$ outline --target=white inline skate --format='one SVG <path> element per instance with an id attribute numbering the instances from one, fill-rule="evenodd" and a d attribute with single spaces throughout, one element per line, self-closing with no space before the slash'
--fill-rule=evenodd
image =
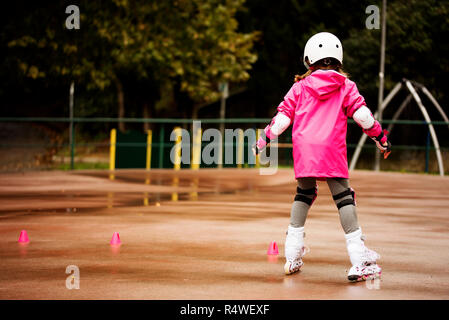
<path id="1" fill-rule="evenodd" d="M 364 244 L 364 237 L 360 228 L 354 232 L 345 235 L 347 246 L 348 253 L 351 261 L 352 265 L 348 273 L 348 280 L 354 282 L 359 281 L 363 281 L 373 279 L 380 278 L 382 270 L 380 266 L 376 264 L 377 259 L 380 259 L 380 255 L 374 251 L 367 248 Z"/>
<path id="2" fill-rule="evenodd" d="M 286 275 L 295 273 L 299 271 L 303 264 L 302 258 L 309 250 L 304 244 L 304 227 L 299 228 L 295 228 L 289 225 L 288 228 L 285 244 L 285 254 L 286 262 L 284 266 L 284 270 Z"/>

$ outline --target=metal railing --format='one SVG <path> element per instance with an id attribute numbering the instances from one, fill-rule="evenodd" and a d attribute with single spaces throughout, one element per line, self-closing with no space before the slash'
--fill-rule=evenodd
<path id="1" fill-rule="evenodd" d="M 74 128 L 77 124 L 86 123 L 148 123 L 157 125 L 159 128 L 159 141 L 152 142 L 152 147 L 162 150 L 169 146 L 173 146 L 174 142 L 164 140 L 166 129 L 172 128 L 177 125 L 184 125 L 193 123 L 193 121 L 201 121 L 202 124 L 242 124 L 248 128 L 255 128 L 257 123 L 264 126 L 271 121 L 271 118 L 239 118 L 217 119 L 189 119 L 167 118 L 120 118 L 100 117 L 84 118 L 76 117 L 72 118 L 52 117 L 1 117 L 0 122 L 7 123 L 66 123 Z M 77 142 L 75 138 L 76 130 L 70 130 L 72 135 L 69 140 L 71 143 L 50 144 L 34 143 L 11 143 L 0 141 L 0 147 L 4 148 L 11 147 L 55 147 L 64 148 L 69 147 L 70 151 L 70 168 L 74 169 L 75 147 L 84 147 L 88 146 L 99 147 L 106 147 L 110 146 L 110 142 Z M 449 127 L 449 122 L 443 121 L 436 121 L 428 122 L 421 120 L 390 120 L 384 119 L 381 124 L 418 125 L 426 125 L 431 124 L 437 126 L 445 125 Z M 429 165 L 429 154 L 434 148 L 430 143 L 430 139 L 427 139 L 425 146 L 407 145 L 395 145 L 394 148 L 400 150 L 422 150 L 426 152 L 426 171 L 428 171 Z M 116 146 L 129 147 L 147 147 L 147 143 L 141 142 L 116 142 Z M 291 135 L 290 140 L 280 146 L 282 148 L 291 148 Z M 348 143 L 348 149 L 356 148 L 357 144 Z M 373 144 L 363 146 L 364 149 L 374 149 Z M 354 120 L 348 118 L 348 124 L 355 124 Z M 444 151 L 449 151 L 448 146 L 439 148 Z M 162 151 L 158 154 L 161 158 Z M 161 160 L 159 167 L 162 167 Z"/>

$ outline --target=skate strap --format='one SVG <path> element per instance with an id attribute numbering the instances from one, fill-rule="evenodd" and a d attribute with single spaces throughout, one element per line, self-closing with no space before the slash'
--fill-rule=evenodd
<path id="1" fill-rule="evenodd" d="M 353 189 L 351 188 L 349 188 L 344 191 L 333 196 L 334 201 L 336 201 L 345 197 L 347 196 L 351 196 L 352 199 L 346 199 L 337 203 L 337 201 L 336 204 L 338 209 L 342 208 L 343 206 L 352 205 L 356 206 L 355 199 L 355 193 Z"/>
<path id="2" fill-rule="evenodd" d="M 301 194 L 297 194 L 294 199 L 294 201 L 300 201 L 305 203 L 309 205 L 309 207 L 312 203 L 314 199 L 312 199 L 308 197 Z"/>
<path id="3" fill-rule="evenodd" d="M 315 195 L 317 191 L 317 188 L 316 187 L 307 189 L 301 189 L 298 185 L 297 189 L 297 193 L 299 194 L 310 195 Z"/>
<path id="4" fill-rule="evenodd" d="M 335 195 L 333 195 L 333 199 L 336 200 L 340 199 L 346 196 L 352 195 L 353 197 L 353 192 L 350 187 L 349 189 L 348 187 L 348 189 L 342 192 Z"/>
<path id="5" fill-rule="evenodd" d="M 294 201 L 300 201 L 305 203 L 311 206 L 316 198 L 317 194 L 317 189 L 316 187 L 307 189 L 301 189 L 298 185 L 297 189 L 297 193 L 294 199 Z M 313 196 L 313 198 L 307 197 L 309 196 Z"/>
<path id="6" fill-rule="evenodd" d="M 337 208 L 339 209 L 345 206 L 350 205 L 354 205 L 355 207 L 355 203 L 353 199 L 347 199 L 342 201 L 337 204 Z"/>
<path id="7" fill-rule="evenodd" d="M 385 134 L 382 130 L 381 133 L 376 137 L 374 137 L 375 140 L 380 142 L 385 135 Z"/>
<path id="8" fill-rule="evenodd" d="M 305 245 L 304 245 L 302 249 L 302 256 L 304 256 L 311 251 L 310 248 L 311 247 L 309 247 Z"/>

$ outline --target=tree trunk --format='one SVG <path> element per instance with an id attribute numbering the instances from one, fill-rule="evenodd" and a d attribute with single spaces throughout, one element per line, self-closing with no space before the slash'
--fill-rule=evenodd
<path id="1" fill-rule="evenodd" d="M 116 79 L 117 98 L 118 106 L 118 118 L 124 118 L 125 114 L 124 95 L 122 82 L 118 79 Z M 125 124 L 124 122 L 119 121 L 118 123 L 118 127 L 121 132 L 125 132 L 126 131 Z"/>

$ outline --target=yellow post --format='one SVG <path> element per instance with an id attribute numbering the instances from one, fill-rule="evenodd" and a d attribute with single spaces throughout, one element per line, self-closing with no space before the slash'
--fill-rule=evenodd
<path id="1" fill-rule="evenodd" d="M 112 180 L 114 180 L 114 176 L 113 171 L 115 171 L 116 153 L 116 136 L 117 134 L 116 129 L 112 129 L 110 133 L 110 160 L 109 167 L 110 173 L 109 178 Z"/>
<path id="2" fill-rule="evenodd" d="M 147 140 L 146 159 L 146 169 L 148 172 L 151 168 L 151 164 L 152 140 L 152 130 L 147 130 Z M 150 184 L 150 179 L 147 177 L 145 181 L 145 184 Z"/>
<path id="3" fill-rule="evenodd" d="M 151 160 L 152 142 L 152 130 L 147 130 L 147 141 L 146 158 L 146 170 L 150 170 L 151 166 Z"/>
<path id="4" fill-rule="evenodd" d="M 175 171 L 180 170 L 181 166 L 181 151 L 182 135 L 182 131 L 180 127 L 176 127 L 174 130 L 176 135 L 175 149 L 174 160 L 174 169 Z M 178 194 L 177 190 L 176 190 L 179 184 L 179 179 L 177 176 L 173 177 L 173 182 L 172 186 L 176 189 L 175 190 L 172 194 L 172 201 L 178 201 Z"/>
<path id="5" fill-rule="evenodd" d="M 149 204 L 148 192 L 144 192 L 144 206 L 148 206 Z"/>
<path id="6" fill-rule="evenodd" d="M 174 169 L 175 170 L 180 170 L 181 166 L 181 146 L 182 136 L 182 132 L 180 127 L 176 127 L 174 130 L 176 135 L 175 150 Z"/>
<path id="7" fill-rule="evenodd" d="M 256 156 L 255 167 L 258 168 L 260 167 L 259 157 L 261 156 Z M 262 129 L 257 129 L 256 132 L 256 141 L 258 141 L 260 137 L 260 131 L 262 131 Z"/>
<path id="8" fill-rule="evenodd" d="M 190 199 L 194 201 L 198 200 L 198 193 L 199 179 L 198 177 L 194 177 L 192 182 L 191 185 L 191 187 L 193 191 L 190 192 Z"/>
<path id="9" fill-rule="evenodd" d="M 108 192 L 107 195 L 107 203 L 108 201 L 107 206 L 108 208 L 112 208 L 114 204 L 114 193 L 112 192 Z"/>
<path id="10" fill-rule="evenodd" d="M 198 129 L 194 136 L 193 141 L 192 154 L 191 169 L 196 170 L 200 169 L 201 155 L 201 142 L 202 132 L 201 128 L 198 128 Z"/>
<path id="11" fill-rule="evenodd" d="M 177 177 L 173 177 L 173 181 L 172 185 L 175 189 L 174 193 L 173 191 L 172 194 L 172 201 L 178 201 L 178 194 L 177 190 L 176 190 L 179 184 L 179 178 Z"/>
<path id="12" fill-rule="evenodd" d="M 238 134 L 237 151 L 237 166 L 238 168 L 242 168 L 243 162 L 243 157 L 244 143 L 244 139 L 243 130 L 239 130 Z"/>
<path id="13" fill-rule="evenodd" d="M 193 139 L 192 158 L 191 169 L 193 170 L 197 170 L 200 168 L 201 156 L 201 150 L 202 132 L 201 128 L 198 128 L 197 132 L 195 134 Z M 198 190 L 197 192 L 199 181 L 198 177 L 197 176 L 195 179 L 194 177 L 192 184 L 191 183 L 192 190 L 190 193 L 190 199 L 196 201 L 198 198 Z"/>

